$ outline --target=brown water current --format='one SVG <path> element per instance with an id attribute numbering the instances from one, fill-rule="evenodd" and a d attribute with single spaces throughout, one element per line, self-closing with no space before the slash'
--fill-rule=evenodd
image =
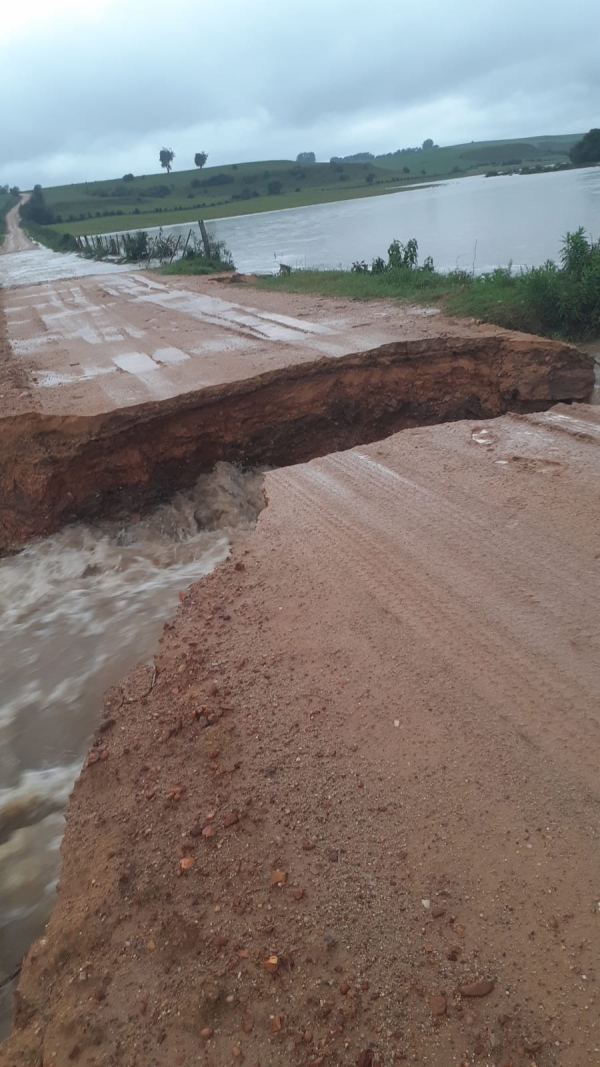
<path id="1" fill-rule="evenodd" d="M 0 981 L 13 974 L 33 937 L 38 936 L 53 906 L 67 799 L 99 716 L 103 690 L 120 680 L 131 666 L 152 657 L 163 622 L 174 613 L 178 592 L 211 570 L 227 556 L 234 537 L 250 529 L 263 505 L 261 474 L 241 472 L 236 467 L 220 463 L 212 474 L 201 477 L 190 494 L 178 494 L 170 504 L 129 525 L 72 525 L 57 535 L 28 545 L 18 556 L 0 560 Z M 9 1007 L 7 995 L 0 1031 L 7 1029 Z"/>

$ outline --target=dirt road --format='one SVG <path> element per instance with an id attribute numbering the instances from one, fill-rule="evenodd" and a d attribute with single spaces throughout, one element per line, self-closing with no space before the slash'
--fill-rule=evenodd
<path id="1" fill-rule="evenodd" d="M 6 218 L 7 230 L 4 242 L 0 247 L 0 255 L 12 254 L 31 250 L 37 247 L 33 241 L 28 237 L 20 227 L 19 209 L 21 204 L 26 202 L 28 198 L 27 193 L 21 197 L 20 204 L 15 205 L 7 214 Z"/>
<path id="2" fill-rule="evenodd" d="M 382 442 L 265 475 L 266 505 L 254 534 L 233 559 L 185 595 L 153 668 L 141 667 L 106 698 L 105 719 L 70 805 L 57 907 L 44 939 L 34 947 L 22 974 L 15 1034 L 0 1056 L 2 1064 L 126 1064 L 354 1065 L 589 1067 L 599 1061 L 600 865 L 598 851 L 600 688 L 599 410 L 577 405 L 541 414 L 408 430 Z"/>
<path id="3" fill-rule="evenodd" d="M 498 330 L 387 302 L 364 305 L 347 300 L 329 300 L 260 292 L 253 288 L 198 278 L 162 278 L 151 272 L 143 271 L 52 281 L 5 292 L 7 330 L 16 364 L 28 379 L 33 406 L 46 413 L 90 415 L 133 404 L 167 399 L 191 390 L 245 379 L 277 368 L 306 363 L 321 357 L 335 358 L 397 342 L 451 337 L 483 339 L 503 333 Z"/>

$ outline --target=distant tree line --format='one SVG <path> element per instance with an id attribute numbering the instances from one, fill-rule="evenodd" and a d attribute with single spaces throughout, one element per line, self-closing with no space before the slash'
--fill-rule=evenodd
<path id="1" fill-rule="evenodd" d="M 570 158 L 573 163 L 578 165 L 592 163 L 600 162 L 600 129 L 594 127 L 579 141 L 570 149 Z"/>

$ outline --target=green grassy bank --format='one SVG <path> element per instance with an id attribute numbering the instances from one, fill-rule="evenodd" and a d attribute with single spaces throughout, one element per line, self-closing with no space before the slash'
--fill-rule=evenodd
<path id="1" fill-rule="evenodd" d="M 543 266 L 513 273 L 509 268 L 500 268 L 478 277 L 460 270 L 444 274 L 436 272 L 430 260 L 419 266 L 416 241 L 408 241 L 406 246 L 394 241 L 390 247 L 387 261 L 377 259 L 370 266 L 359 262 L 349 271 L 298 271 L 258 280 L 259 287 L 267 290 L 339 296 L 358 300 L 390 298 L 437 306 L 448 313 L 472 317 L 510 329 L 574 341 L 588 340 L 600 337 L 600 243 L 589 240 L 581 229 L 565 237 L 559 264 L 549 262 Z"/>

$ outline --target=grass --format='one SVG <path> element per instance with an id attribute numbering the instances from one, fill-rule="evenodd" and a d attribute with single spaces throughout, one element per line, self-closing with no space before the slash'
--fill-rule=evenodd
<path id="1" fill-rule="evenodd" d="M 47 188 L 44 193 L 46 203 L 56 217 L 50 226 L 58 232 L 80 236 L 141 229 L 209 219 L 313 205 L 400 191 L 408 186 L 444 178 L 487 173 L 492 166 L 505 170 L 520 164 L 530 167 L 568 163 L 568 150 L 581 135 L 574 134 L 499 142 L 483 142 L 380 156 L 368 162 L 297 164 L 288 160 L 263 161 L 148 175 L 133 176 Z"/>
<path id="2" fill-rule="evenodd" d="M 73 237 L 68 233 L 62 232 L 53 227 L 40 225 L 30 220 L 21 220 L 21 227 L 28 235 L 31 239 L 40 243 L 56 252 L 63 252 L 76 251 L 77 247 Z"/>
<path id="3" fill-rule="evenodd" d="M 351 271 L 300 271 L 259 279 L 258 287 L 269 290 L 337 296 L 358 300 L 390 298 L 437 306 L 450 314 L 469 316 L 510 329 L 573 341 L 583 341 L 600 336 L 600 241 L 594 244 L 580 229 L 564 238 L 560 266 L 550 261 L 543 266 L 514 273 L 508 268 L 500 268 L 478 277 L 460 270 L 446 274 L 435 271 L 431 263 L 418 267 L 414 242 L 415 259 L 412 265 L 398 265 L 398 257 L 392 250 L 405 248 L 394 241 L 390 247 L 387 263 L 378 259 L 370 266 L 356 263 Z"/>
<path id="4" fill-rule="evenodd" d="M 379 166 L 396 170 L 407 164 L 416 175 L 430 180 L 451 175 L 458 176 L 477 173 L 487 173 L 491 167 L 497 168 L 500 173 L 526 167 L 559 165 L 569 163 L 569 149 L 581 138 L 582 134 L 562 135 L 479 142 L 430 149 L 414 153 L 394 153 L 378 157 L 373 161 Z"/>
<path id="5" fill-rule="evenodd" d="M 120 179 L 44 189 L 45 202 L 55 215 L 54 228 L 79 236 L 176 224 L 193 221 L 289 208 L 390 192 L 409 184 L 409 176 L 368 164 L 309 164 L 300 166 L 290 161 L 269 161 L 137 177 L 127 181 Z M 204 187 L 194 183 L 206 183 Z"/>
<path id="6" fill-rule="evenodd" d="M 2 245 L 7 232 L 6 227 L 6 215 L 18 201 L 19 197 L 6 193 L 0 192 L 0 246 Z"/>

